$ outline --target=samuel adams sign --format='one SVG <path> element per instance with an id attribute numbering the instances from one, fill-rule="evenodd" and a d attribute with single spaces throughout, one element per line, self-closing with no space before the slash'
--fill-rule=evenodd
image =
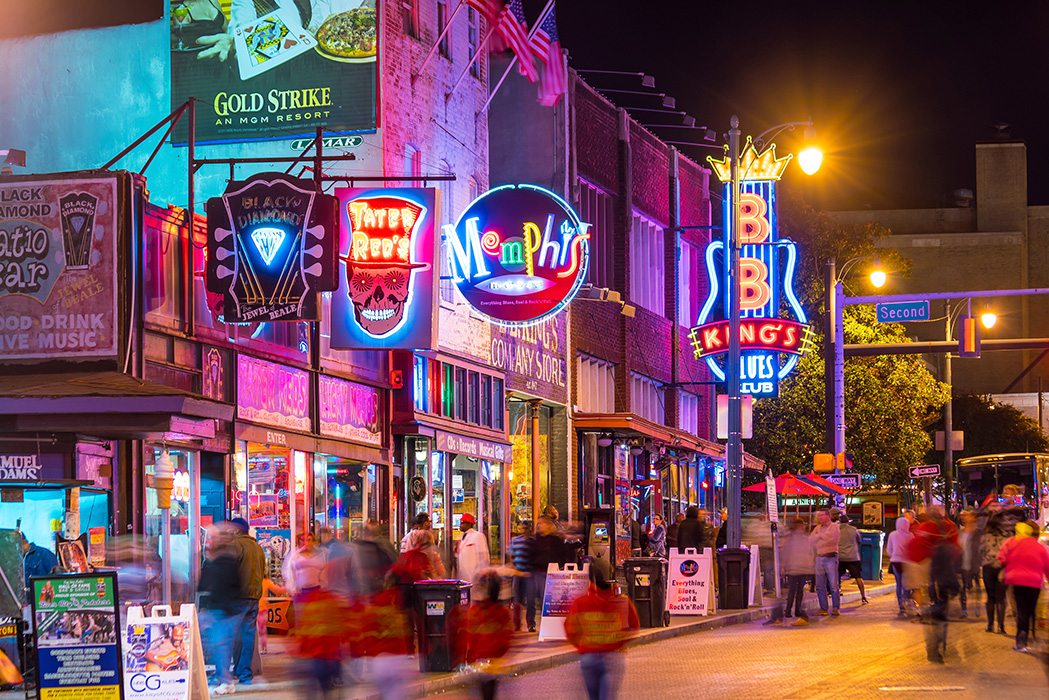
<path id="1" fill-rule="evenodd" d="M 40 453 L 22 454 L 0 453 L 0 481 L 5 482 L 15 481 L 22 482 L 53 481 L 67 478 L 66 469 L 67 455 L 60 453 Z"/>

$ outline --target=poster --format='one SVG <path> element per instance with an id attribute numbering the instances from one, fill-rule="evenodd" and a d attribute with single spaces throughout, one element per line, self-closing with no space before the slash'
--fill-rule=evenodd
<path id="1" fill-rule="evenodd" d="M 106 536 L 107 532 L 105 527 L 91 527 L 88 531 L 89 555 L 90 565 L 94 567 L 104 566 L 106 561 Z"/>
<path id="2" fill-rule="evenodd" d="M 697 553 L 696 550 L 688 549 L 683 553 L 674 548 L 670 552 L 667 585 L 666 608 L 671 614 L 684 615 L 709 615 L 715 613 L 714 589 L 712 579 L 713 554 L 711 549 L 707 548 Z"/>
<path id="3" fill-rule="evenodd" d="M 176 700 L 203 699 L 208 697 L 202 649 L 195 606 L 183 603 L 177 616 L 166 606 L 154 606 L 149 617 L 144 616 L 141 608 L 130 608 L 124 632 L 124 697 L 128 700 Z"/>
<path id="4" fill-rule="evenodd" d="M 431 349 L 436 347 L 437 316 L 436 299 L 439 266 L 437 255 L 438 244 L 434 223 L 439 215 L 435 189 L 430 188 L 339 188 L 334 191 L 339 202 L 340 238 L 340 286 L 331 296 L 331 347 L 346 349 Z"/>
<path id="5" fill-rule="evenodd" d="M 86 700 L 116 700 L 120 697 L 121 671 L 118 631 L 116 576 L 111 573 L 37 577 L 32 579 L 32 609 L 34 618 L 41 700 L 80 698 Z"/>
<path id="6" fill-rule="evenodd" d="M 220 3 L 194 3 L 172 0 L 170 16 L 170 41 L 172 110 L 179 107 L 190 97 L 197 97 L 196 136 L 198 142 L 252 141 L 313 134 L 318 126 L 330 131 L 371 131 L 377 127 L 377 13 L 375 0 L 236 0 Z M 182 119 L 174 132 L 175 143 L 188 142 L 187 119 Z"/>
<path id="7" fill-rule="evenodd" d="M 0 314 L 4 330 L 0 343 L 0 360 L 43 359 L 93 359 L 117 357 L 118 231 L 119 222 L 118 181 L 116 175 L 107 177 L 56 179 L 9 179 L 0 184 Z"/>
<path id="8" fill-rule="evenodd" d="M 87 549 L 87 537 L 86 533 L 75 539 L 66 539 L 60 535 L 56 535 L 56 544 L 57 554 L 60 564 L 65 570 L 76 573 L 88 573 L 91 569 L 88 558 Z"/>
<path id="9" fill-rule="evenodd" d="M 554 640 L 562 640 L 567 639 L 564 628 L 564 621 L 574 600 L 585 593 L 589 587 L 589 564 L 583 564 L 581 568 L 573 564 L 566 564 L 562 569 L 556 564 L 549 564 L 543 597 L 542 614 L 539 632 L 539 641 Z"/>

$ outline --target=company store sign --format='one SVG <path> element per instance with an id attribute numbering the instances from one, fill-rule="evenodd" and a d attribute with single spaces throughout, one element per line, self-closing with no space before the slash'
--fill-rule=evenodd
<path id="1" fill-rule="evenodd" d="M 454 281 L 462 295 L 473 308 L 497 325 L 529 325 L 558 312 L 572 300 L 585 280 L 589 254 L 590 225 L 581 221 L 577 213 L 558 195 L 538 186 L 523 184 L 503 186 L 493 189 L 472 202 L 460 216 L 456 224 L 443 226 L 445 249 Z"/>
<path id="2" fill-rule="evenodd" d="M 780 382 L 792 372 L 802 354 L 809 349 L 811 331 L 804 311 L 794 292 L 794 280 L 797 264 L 797 247 L 792 241 L 778 238 L 778 212 L 776 185 L 792 156 L 776 158 L 774 144 L 759 154 L 749 137 L 740 157 L 739 229 L 736 236 L 739 247 L 739 293 L 741 354 L 739 371 L 741 394 L 757 397 L 777 396 Z M 723 239 L 710 242 L 705 256 L 710 292 L 689 335 L 696 359 L 704 359 L 717 379 L 725 381 L 729 338 L 730 288 L 729 249 L 733 215 L 730 158 L 709 160 L 718 178 L 725 184 Z"/>
<path id="3" fill-rule="evenodd" d="M 318 292 L 334 290 L 336 283 L 336 211 L 334 198 L 317 192 L 313 182 L 274 173 L 263 173 L 241 182 L 231 182 L 223 196 L 209 199 L 207 205 L 208 220 L 206 286 L 210 292 L 222 295 L 223 321 L 238 323 L 251 322 L 317 320 L 318 316 Z"/>
<path id="4" fill-rule="evenodd" d="M 238 418 L 245 421 L 305 432 L 310 432 L 309 397 L 309 375 L 307 371 L 257 359 L 246 355 L 239 355 L 237 370 L 237 388 Z"/>
<path id="5" fill-rule="evenodd" d="M 118 181 L 115 177 L 21 180 L 0 183 L 0 359 L 89 359 L 117 356 L 117 245 L 119 218 Z"/>
<path id="6" fill-rule="evenodd" d="M 436 436 L 436 451 L 445 452 L 473 457 L 493 462 L 506 462 L 510 460 L 510 447 L 504 444 L 471 437 L 437 431 Z"/>
<path id="7" fill-rule="evenodd" d="M 551 400 L 560 403 L 567 403 L 566 316 L 557 314 L 530 326 L 492 326 L 490 365 L 507 373 L 507 389 Z"/>
<path id="8" fill-rule="evenodd" d="M 360 443 L 382 447 L 381 417 L 382 404 L 379 390 L 373 387 L 333 377 L 323 375 L 319 377 L 320 430 L 321 434 Z"/>

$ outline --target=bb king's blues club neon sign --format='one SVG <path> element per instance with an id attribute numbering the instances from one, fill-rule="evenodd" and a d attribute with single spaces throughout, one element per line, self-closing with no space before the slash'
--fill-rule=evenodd
<path id="1" fill-rule="evenodd" d="M 455 225 L 444 225 L 444 239 L 452 276 L 458 289 L 472 307 L 497 325 L 527 326 L 558 312 L 572 300 L 585 280 L 589 254 L 590 225 L 581 221 L 577 213 L 558 195 L 537 185 L 504 185 L 490 190 L 468 206 Z"/>
<path id="2" fill-rule="evenodd" d="M 774 144 L 758 155 L 749 137 L 740 159 L 740 258 L 739 267 L 740 289 L 741 393 L 758 397 L 776 396 L 780 380 L 789 375 L 810 343 L 810 332 L 805 313 L 794 292 L 794 279 L 797 261 L 797 247 L 791 240 L 778 238 L 776 184 L 792 156 L 776 159 Z M 690 337 L 696 357 L 705 360 L 712 373 L 720 380 L 725 380 L 725 364 L 729 341 L 729 311 L 730 305 L 727 254 L 732 221 L 730 159 L 711 160 L 716 175 L 725 185 L 724 238 L 711 242 L 706 251 L 706 267 L 710 282 L 710 292 L 700 312 L 697 326 L 691 329 Z"/>
<path id="3" fill-rule="evenodd" d="M 207 241 L 206 289 L 223 296 L 224 321 L 242 323 L 251 322 L 317 320 L 318 314 L 317 293 L 337 288 L 336 198 L 317 192 L 314 183 L 278 173 L 262 173 L 243 181 L 231 182 L 222 196 L 207 201 L 208 236 Z"/>

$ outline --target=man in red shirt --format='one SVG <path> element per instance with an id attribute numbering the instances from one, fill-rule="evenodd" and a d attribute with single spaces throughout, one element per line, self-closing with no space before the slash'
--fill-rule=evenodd
<path id="1" fill-rule="evenodd" d="M 568 640 L 581 655 L 580 664 L 589 700 L 610 700 L 616 696 L 623 668 L 622 656 L 619 652 L 631 636 L 630 631 L 639 629 L 639 620 L 634 606 L 626 597 L 616 594 L 611 581 L 606 580 L 599 569 L 590 567 L 591 585 L 588 592 L 574 601 L 565 620 L 565 627 Z"/>

